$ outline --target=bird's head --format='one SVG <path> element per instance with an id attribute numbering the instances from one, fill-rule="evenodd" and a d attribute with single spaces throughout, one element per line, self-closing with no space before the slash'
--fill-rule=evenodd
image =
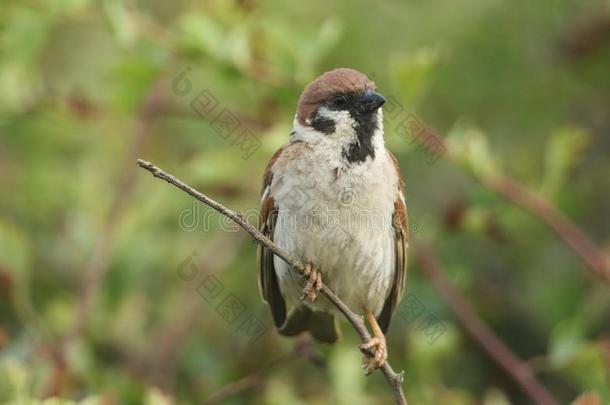
<path id="1" fill-rule="evenodd" d="M 295 120 L 301 127 L 314 131 L 322 136 L 333 137 L 342 148 L 346 159 L 350 162 L 362 162 L 369 156 L 374 157 L 373 136 L 378 133 L 382 136 L 383 122 L 381 108 L 385 101 L 384 97 L 376 92 L 376 84 L 365 75 L 355 70 L 346 68 L 338 68 L 325 73 L 320 76 L 308 85 L 300 96 Z"/>

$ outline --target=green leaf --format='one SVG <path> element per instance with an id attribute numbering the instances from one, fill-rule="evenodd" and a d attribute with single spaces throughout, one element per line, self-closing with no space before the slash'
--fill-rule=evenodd
<path id="1" fill-rule="evenodd" d="M 581 160 L 586 149 L 590 143 L 590 136 L 588 132 L 582 128 L 566 127 L 555 131 L 550 135 L 545 151 L 544 160 L 545 168 L 542 186 L 542 191 L 546 196 L 551 197 L 555 196 L 560 190 L 566 181 L 568 177 L 570 170 Z"/>
<path id="2" fill-rule="evenodd" d="M 204 14 L 198 13 L 190 13 L 180 18 L 178 25 L 178 29 L 180 36 L 180 43 L 188 50 L 193 50 L 201 52 L 221 61 L 228 61 L 230 52 L 227 52 L 226 40 L 227 32 L 218 21 Z"/>
<path id="3" fill-rule="evenodd" d="M 295 405 L 305 405 L 306 402 L 300 400 L 293 387 L 293 384 L 289 381 L 276 378 L 272 378 L 269 382 L 266 392 L 266 399 L 265 404 L 274 405 L 294 404 Z"/>
<path id="4" fill-rule="evenodd" d="M 584 343 L 583 338 L 583 326 L 580 320 L 576 318 L 573 318 L 559 323 L 554 329 L 550 337 L 550 353 L 549 360 L 554 367 L 562 367 L 572 361 Z"/>
<path id="5" fill-rule="evenodd" d="M 122 0 L 105 0 L 103 4 L 103 9 L 114 34 L 119 44 L 126 46 L 132 45 L 137 40 L 137 29 L 136 24 L 130 12 L 126 7 Z"/>
<path id="6" fill-rule="evenodd" d="M 450 132 L 449 136 L 446 138 L 449 154 L 475 174 L 478 178 L 496 174 L 498 171 L 498 165 L 491 151 L 487 138 L 483 132 L 476 128 L 466 126 L 462 124 L 457 124 Z"/>
<path id="7" fill-rule="evenodd" d="M 145 401 L 145 405 L 171 405 L 174 403 L 169 396 L 167 396 L 159 389 L 155 387 L 148 390 Z"/>
<path id="8" fill-rule="evenodd" d="M 27 273 L 30 261 L 30 253 L 27 240 L 24 234 L 20 232 L 17 228 L 0 220 L 0 266 L 2 267 L 18 278 L 23 281 L 27 281 Z"/>
<path id="9" fill-rule="evenodd" d="M 337 346 L 333 352 L 330 362 L 331 376 L 333 383 L 334 397 L 337 404 L 354 405 L 365 404 L 369 404 L 370 400 L 367 397 L 364 385 L 363 372 L 360 366 L 362 359 L 360 353 L 351 347 Z"/>
<path id="10" fill-rule="evenodd" d="M 416 50 L 408 54 L 395 57 L 391 63 L 391 70 L 397 82 L 401 100 L 407 105 L 414 105 L 419 98 L 425 93 L 429 86 L 432 76 L 434 68 L 438 65 L 441 59 L 441 52 L 439 48 L 424 47 Z"/>

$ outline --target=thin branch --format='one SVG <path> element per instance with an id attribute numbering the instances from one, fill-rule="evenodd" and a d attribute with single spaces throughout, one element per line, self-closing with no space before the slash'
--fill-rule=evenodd
<path id="1" fill-rule="evenodd" d="M 246 390 L 254 387 L 258 385 L 263 381 L 263 377 L 273 369 L 281 364 L 286 360 L 299 354 L 297 347 L 299 342 L 296 342 L 294 348 L 289 352 L 281 355 L 272 360 L 260 369 L 256 370 L 234 382 L 228 384 L 218 390 L 208 397 L 203 403 L 205 405 L 209 405 L 218 404 L 225 400 Z"/>
<path id="2" fill-rule="evenodd" d="M 272 251 L 275 255 L 283 260 L 300 275 L 305 277 L 304 264 L 291 256 L 263 234 L 255 227 L 241 214 L 226 207 L 193 188 L 149 162 L 138 159 L 137 164 L 150 172 L 156 177 L 161 179 L 182 190 L 196 199 L 236 222 L 242 228 L 259 244 Z M 326 286 L 322 284 L 321 292 L 344 316 L 358 333 L 363 343 L 371 342 L 371 337 L 361 317 L 352 311 Z M 393 391 L 397 404 L 408 404 L 402 389 L 403 374 L 396 373 L 386 360 L 381 370 Z"/>
<path id="3" fill-rule="evenodd" d="M 217 404 L 229 397 L 236 395 L 248 389 L 255 387 L 261 383 L 261 380 L 265 373 L 279 364 L 287 358 L 286 354 L 275 359 L 269 364 L 262 369 L 254 372 L 240 379 L 225 386 L 212 394 L 209 398 L 204 401 L 204 405 L 208 405 Z"/>
<path id="4" fill-rule="evenodd" d="M 483 183 L 500 195 L 531 213 L 545 222 L 571 249 L 577 253 L 592 271 L 610 285 L 610 263 L 606 254 L 594 244 L 592 240 L 580 229 L 547 201 L 506 176 L 491 176 L 482 179 Z"/>
<path id="5" fill-rule="evenodd" d="M 85 268 L 81 287 L 78 298 L 79 301 L 75 320 L 63 342 L 64 345 L 71 340 L 81 334 L 87 323 L 93 305 L 95 301 L 101 284 L 108 270 L 112 254 L 112 243 L 117 227 L 121 221 L 126 207 L 135 185 L 136 175 L 132 165 L 133 160 L 141 150 L 155 117 L 165 100 L 163 89 L 166 83 L 160 78 L 153 82 L 141 108 L 137 119 L 134 124 L 134 130 L 132 140 L 122 165 L 121 178 L 116 189 L 114 199 L 109 209 L 103 226 L 89 262 Z"/>
<path id="6" fill-rule="evenodd" d="M 610 259 L 603 250 L 596 245 L 587 234 L 549 202 L 533 192 L 523 185 L 507 176 L 499 175 L 482 175 L 476 177 L 482 184 L 533 215 L 541 220 L 559 236 L 574 252 L 580 256 L 590 270 L 608 284 L 610 284 Z M 430 153 L 439 156 L 447 151 L 451 152 L 448 143 L 431 129 L 426 128 L 425 136 L 417 136 L 416 140 Z M 450 153 L 448 153 L 450 159 L 454 160 Z"/>
<path id="7" fill-rule="evenodd" d="M 198 325 L 201 321 L 202 300 L 194 289 L 183 289 L 178 299 L 178 307 L 183 309 L 166 322 L 161 323 L 151 335 L 151 348 L 156 348 L 150 351 L 151 357 L 146 361 L 149 365 L 148 371 L 151 379 L 156 385 L 163 389 L 173 390 L 177 374 L 175 369 L 178 357 L 185 347 L 184 343 L 192 329 Z M 217 274 L 230 263 L 231 258 L 224 255 L 214 255 L 213 252 L 217 252 L 220 247 L 238 247 L 246 236 L 223 233 L 206 245 L 205 251 L 200 253 L 199 256 L 207 259 L 197 264 L 198 270 L 198 277 L 203 278 L 211 274 Z"/>
<path id="8" fill-rule="evenodd" d="M 472 307 L 452 284 L 441 269 L 441 264 L 431 249 L 422 243 L 417 243 L 415 251 L 416 259 L 421 268 L 442 296 L 467 331 L 501 368 L 505 370 L 534 402 L 541 405 L 558 405 L 559 401 L 537 380 L 533 372 L 527 364 L 516 356 L 500 339 L 478 316 Z"/>
<path id="9" fill-rule="evenodd" d="M 285 361 L 294 358 L 303 357 L 315 364 L 319 361 L 318 358 L 319 354 L 314 351 L 311 340 L 297 338 L 291 351 L 281 355 L 269 362 L 261 368 L 239 379 L 224 386 L 210 395 L 203 403 L 205 405 L 213 405 L 221 403 L 230 397 L 257 386 L 264 382 L 263 377 Z"/>

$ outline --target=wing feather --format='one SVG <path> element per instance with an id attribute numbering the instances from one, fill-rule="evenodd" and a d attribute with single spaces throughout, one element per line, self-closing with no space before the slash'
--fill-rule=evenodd
<path id="1" fill-rule="evenodd" d="M 394 233 L 395 259 L 394 268 L 394 277 L 390 291 L 380 315 L 377 320 L 381 329 L 385 333 L 389 326 L 391 318 L 395 310 L 403 295 L 406 275 L 406 263 L 407 257 L 406 250 L 408 245 L 409 231 L 408 219 L 405 200 L 403 195 L 404 189 L 404 182 L 401 177 L 397 160 L 389 151 L 388 153 L 394 164 L 399 178 L 399 183 L 397 191 L 397 196 L 394 205 L 394 210 L 392 218 L 392 222 Z"/>
<path id="2" fill-rule="evenodd" d="M 286 318 L 286 305 L 279 286 L 273 262 L 274 256 L 270 250 L 259 246 L 258 253 L 258 270 L 259 286 L 263 300 L 268 304 L 271 310 L 274 322 L 277 327 L 281 327 L 284 323 Z M 273 240 L 278 210 L 274 200 L 270 192 L 270 188 L 273 178 L 273 165 L 283 150 L 281 147 L 273 156 L 268 164 L 264 175 L 261 205 L 259 230 L 266 236 Z"/>

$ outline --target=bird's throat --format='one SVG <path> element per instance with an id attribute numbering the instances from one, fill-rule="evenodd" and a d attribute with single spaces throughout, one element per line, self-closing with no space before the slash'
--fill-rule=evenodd
<path id="1" fill-rule="evenodd" d="M 370 157 L 372 161 L 375 157 L 375 149 L 373 141 L 376 132 L 379 128 L 379 118 L 377 114 L 368 114 L 366 115 L 353 117 L 356 125 L 354 125 L 355 137 L 354 141 L 347 145 L 346 146 L 343 151 L 343 156 L 347 161 L 348 163 L 357 164 L 365 162 Z"/>

